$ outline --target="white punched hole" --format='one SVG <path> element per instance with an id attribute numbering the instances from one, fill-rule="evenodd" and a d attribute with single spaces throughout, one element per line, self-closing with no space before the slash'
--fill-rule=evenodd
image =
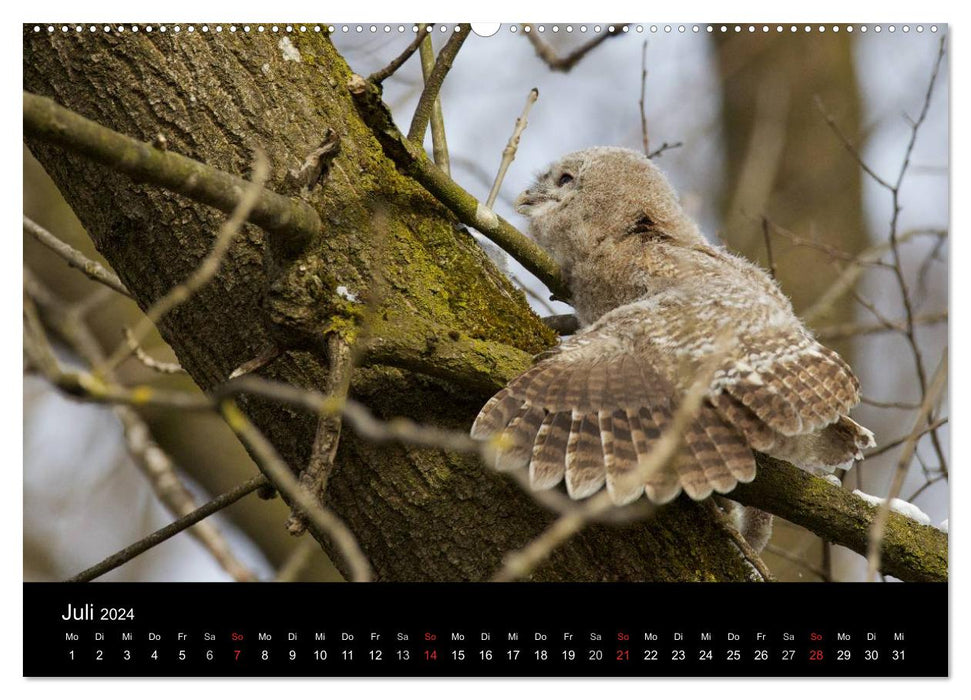
<path id="1" fill-rule="evenodd" d="M 501 23 L 472 23 L 471 26 L 472 31 L 477 35 L 481 37 L 489 37 L 498 33 L 501 27 Z"/>

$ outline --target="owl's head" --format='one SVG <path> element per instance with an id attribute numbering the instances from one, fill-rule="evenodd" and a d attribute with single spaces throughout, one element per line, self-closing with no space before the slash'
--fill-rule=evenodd
<path id="1" fill-rule="evenodd" d="M 619 147 L 595 147 L 566 155 L 551 165 L 516 201 L 516 211 L 530 218 L 530 234 L 563 265 L 571 262 L 567 258 L 591 252 L 604 243 L 619 242 L 633 235 L 646 242 L 666 242 L 692 245 L 705 242 L 693 222 L 683 212 L 676 194 L 659 168 L 640 152 Z"/>

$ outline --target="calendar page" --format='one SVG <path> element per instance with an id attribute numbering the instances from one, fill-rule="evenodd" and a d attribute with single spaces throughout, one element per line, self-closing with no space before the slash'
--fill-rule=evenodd
<path id="1" fill-rule="evenodd" d="M 950 35 L 947 24 L 233 22 L 25 23 L 23 24 L 23 575 L 25 676 L 581 677 L 948 676 Z"/>

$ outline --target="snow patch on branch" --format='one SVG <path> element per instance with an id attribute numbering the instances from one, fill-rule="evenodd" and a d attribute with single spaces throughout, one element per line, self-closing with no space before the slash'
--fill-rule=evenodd
<path id="1" fill-rule="evenodd" d="M 925 525 L 930 525 L 931 521 L 930 517 L 915 505 L 898 498 L 895 498 L 890 501 L 890 509 L 902 515 Z M 859 497 L 871 505 L 878 507 L 886 501 L 886 499 L 863 492 L 858 489 L 853 491 L 853 494 Z"/>

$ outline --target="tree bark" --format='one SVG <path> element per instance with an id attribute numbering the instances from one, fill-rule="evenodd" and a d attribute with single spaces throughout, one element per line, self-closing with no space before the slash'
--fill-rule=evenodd
<path id="1" fill-rule="evenodd" d="M 260 373 L 298 386 L 324 387 L 326 364 L 318 361 L 325 335 L 336 331 L 353 341 L 367 313 L 366 299 L 377 300 L 372 332 L 378 363 L 356 370 L 351 393 L 381 417 L 404 416 L 445 427 L 466 429 L 497 381 L 555 342 L 553 334 L 531 313 L 525 301 L 441 204 L 395 168 L 357 115 L 346 87 L 352 73 L 324 35 L 308 32 L 281 37 L 268 34 L 36 34 L 24 28 L 24 86 L 103 125 L 145 141 L 163 133 L 171 150 L 245 177 L 254 147 L 263 148 L 274 166 L 268 187 L 288 196 L 287 173 L 319 145 L 328 127 L 338 132 L 342 147 L 326 181 L 307 198 L 324 223 L 320 235 L 297 255 L 283 241 L 248 224 L 237 239 L 214 281 L 159 322 L 159 331 L 204 392 L 225 381 L 231 371 L 275 344 L 288 351 Z M 552 516 L 514 484 L 470 458 L 434 450 L 367 443 L 345 429 L 325 501 L 353 530 L 380 580 L 483 580 L 497 569 L 505 553 L 520 548 L 551 522 Z M 150 185 L 141 184 L 41 140 L 27 139 L 28 147 L 51 175 L 96 244 L 143 309 L 189 275 L 208 252 L 223 214 Z M 590 527 L 557 550 L 533 576 L 534 580 L 746 580 L 751 570 L 701 506 L 681 499 L 644 523 Z M 307 463 L 316 421 L 275 404 L 252 398 L 242 406 L 293 468 Z M 437 358 L 442 343 L 468 349 L 483 368 L 478 378 L 443 368 L 436 378 L 417 373 L 425 354 Z M 323 549 L 333 555 L 332 545 L 321 536 Z"/>

